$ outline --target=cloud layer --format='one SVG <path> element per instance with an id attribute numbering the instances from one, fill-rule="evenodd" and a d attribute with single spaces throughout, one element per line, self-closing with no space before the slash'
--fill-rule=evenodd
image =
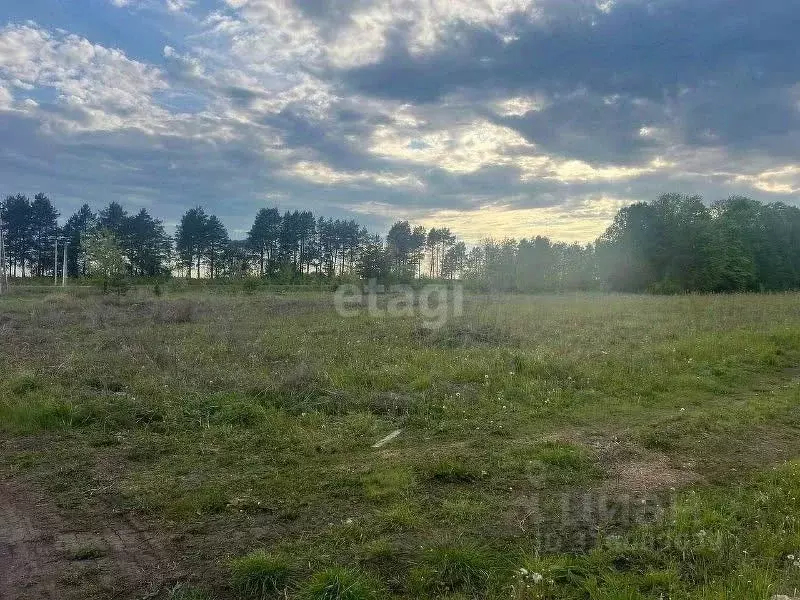
<path id="1" fill-rule="evenodd" d="M 20 0 L 0 12 L 0 173 L 9 193 L 46 191 L 68 211 L 85 201 L 98 207 L 114 198 L 134 207 L 147 206 L 173 224 L 185 209 L 200 203 L 221 216 L 236 235 L 246 230 L 255 211 L 264 204 L 357 218 L 380 232 L 396 217 L 445 224 L 471 241 L 487 236 L 548 234 L 561 239 L 589 241 L 602 231 L 617 207 L 670 190 L 703 193 L 710 201 L 734 193 L 795 203 L 800 192 L 800 6 L 786 1 L 694 0 L 330 0 L 90 0 L 84 13 L 52 0 L 29 8 Z"/>

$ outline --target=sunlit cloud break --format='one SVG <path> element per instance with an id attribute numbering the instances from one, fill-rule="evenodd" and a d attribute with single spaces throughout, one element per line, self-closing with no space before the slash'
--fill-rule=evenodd
<path id="1" fill-rule="evenodd" d="M 47 191 L 67 213 L 86 201 L 97 208 L 114 198 L 133 208 L 155 206 L 168 224 L 196 204 L 216 209 L 232 231 L 246 231 L 257 209 L 272 204 L 349 218 L 359 216 L 380 233 L 399 217 L 448 227 L 467 240 L 543 234 L 569 241 L 591 241 L 602 231 L 619 206 L 671 191 L 702 194 L 709 202 L 735 194 L 795 204 L 800 187 L 800 71 L 797 29 L 800 7 L 793 3 L 656 1 L 576 2 L 509 0 L 311 2 L 304 0 L 111 0 L 93 4 L 91 20 L 80 3 L 8 1 L 0 9 L 0 121 L 4 142 L 0 171 L 7 193 Z"/>

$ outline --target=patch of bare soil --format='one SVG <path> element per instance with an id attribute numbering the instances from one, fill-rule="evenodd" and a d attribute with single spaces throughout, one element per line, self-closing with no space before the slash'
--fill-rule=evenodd
<path id="1" fill-rule="evenodd" d="M 694 465 L 690 463 L 684 463 L 677 467 L 671 464 L 665 456 L 654 456 L 637 460 L 623 461 L 612 465 L 609 471 L 610 476 L 606 483 L 608 488 L 635 494 L 644 494 L 666 490 L 674 490 L 699 481 L 703 478 L 692 470 Z"/>
<path id="2" fill-rule="evenodd" d="M 148 530 L 130 516 L 108 512 L 94 518 L 84 515 L 79 519 L 59 509 L 29 486 L 3 479 L 0 484 L 0 597 L 8 600 L 146 598 L 165 596 L 170 586 L 181 577 L 181 568 L 172 561 L 171 553 L 165 548 L 168 542 L 162 534 Z"/>
<path id="3" fill-rule="evenodd" d="M 664 455 L 646 451 L 623 438 L 588 434 L 573 430 L 548 437 L 548 441 L 567 442 L 585 447 L 605 469 L 607 478 L 576 487 L 562 486 L 551 488 L 520 490 L 510 504 L 505 521 L 516 536 L 535 538 L 540 549 L 553 552 L 568 551 L 572 552 L 591 548 L 600 532 L 610 533 L 621 531 L 663 518 L 674 505 L 678 490 L 704 480 L 691 462 L 674 462 Z"/>

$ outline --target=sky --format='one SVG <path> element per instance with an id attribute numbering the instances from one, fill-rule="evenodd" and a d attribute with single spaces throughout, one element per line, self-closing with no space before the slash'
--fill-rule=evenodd
<path id="1" fill-rule="evenodd" d="M 736 194 L 797 205 L 800 193 L 800 3 L 793 0 L 215 0 L 2 0 L 0 7 L 0 194 L 47 192 L 65 217 L 85 202 L 98 209 L 115 199 L 132 211 L 145 207 L 171 229 L 186 209 L 200 205 L 221 218 L 235 238 L 244 236 L 258 208 L 307 209 L 327 217 L 354 218 L 379 234 L 400 218 L 427 226 L 445 226 L 472 244 L 484 238 L 547 236 L 563 241 L 594 241 L 622 206 L 667 192 L 700 193 L 709 203 Z"/>

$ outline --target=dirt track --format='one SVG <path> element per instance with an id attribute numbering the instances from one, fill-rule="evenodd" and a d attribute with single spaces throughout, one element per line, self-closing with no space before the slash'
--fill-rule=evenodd
<path id="1" fill-rule="evenodd" d="M 108 512 L 103 515 L 102 521 L 84 516 L 78 519 L 58 509 L 30 487 L 7 481 L 0 481 L 0 600 L 32 599 L 152 598 L 164 595 L 180 573 L 161 541 L 127 516 Z"/>

